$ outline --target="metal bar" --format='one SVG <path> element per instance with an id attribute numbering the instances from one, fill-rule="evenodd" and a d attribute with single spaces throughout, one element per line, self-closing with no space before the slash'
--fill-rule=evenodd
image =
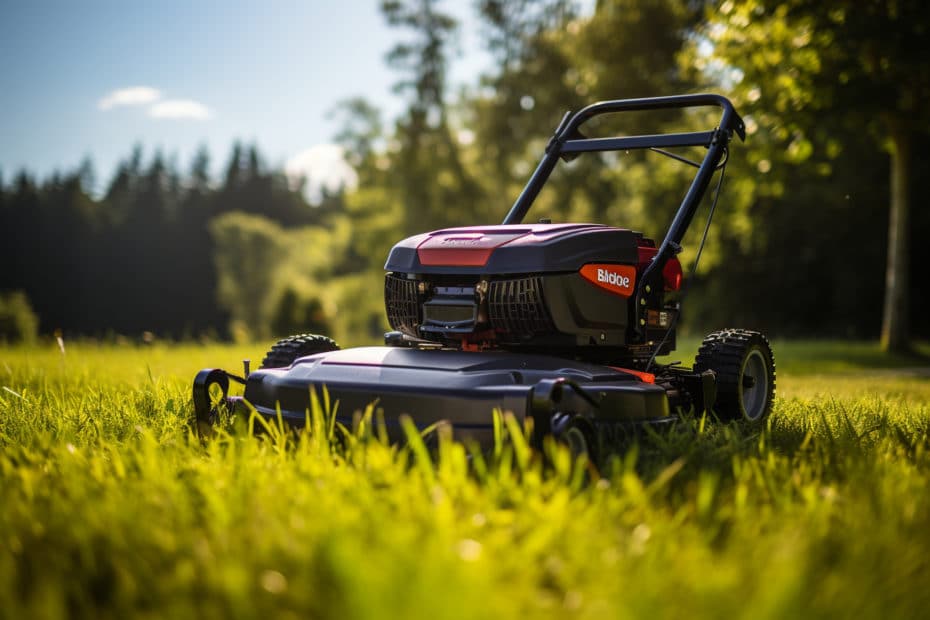
<path id="1" fill-rule="evenodd" d="M 567 140 L 560 149 L 561 153 L 575 153 L 599 151 L 610 151 L 634 149 L 646 149 L 655 147 L 664 148 L 699 146 L 708 147 L 716 134 L 712 131 L 695 132 L 604 138 Z"/>
<path id="2" fill-rule="evenodd" d="M 610 113 L 659 109 L 717 106 L 723 109 L 720 127 L 727 130 L 736 132 L 741 139 L 745 138 L 743 122 L 735 111 L 730 101 L 721 95 L 711 94 L 693 94 L 662 97 L 605 101 L 592 104 L 584 108 L 574 115 L 561 133 L 569 137 L 576 132 L 581 125 L 595 116 Z"/>
<path id="3" fill-rule="evenodd" d="M 680 206 L 657 253 L 642 274 L 637 285 L 634 307 L 635 313 L 634 331 L 641 337 L 646 332 L 641 323 L 642 313 L 640 300 L 644 298 L 646 285 L 656 273 L 661 273 L 667 261 L 680 251 L 680 244 L 697 210 L 715 171 L 728 145 L 728 133 L 720 131 L 717 139 L 713 141 Z"/>
<path id="4" fill-rule="evenodd" d="M 558 161 L 559 149 L 554 147 L 557 140 L 571 119 L 571 112 L 566 112 L 563 117 L 545 150 L 545 155 L 505 218 L 502 224 L 519 224 L 545 184 Z"/>
<path id="5" fill-rule="evenodd" d="M 677 212 L 660 249 L 656 256 L 661 256 L 663 247 L 672 243 L 680 244 L 699 204 L 706 191 L 708 186 L 726 147 L 726 139 L 721 139 L 712 144 Z"/>
<path id="6" fill-rule="evenodd" d="M 503 221 L 503 224 L 519 224 L 545 184 L 559 160 L 560 148 L 550 148 L 539 164 L 525 187 L 514 203 L 511 209 Z"/>
<path id="7" fill-rule="evenodd" d="M 701 164 L 690 160 L 685 157 L 676 154 L 662 149 L 652 147 L 648 150 L 650 150 L 695 168 L 699 168 Z"/>
<path id="8" fill-rule="evenodd" d="M 579 126 L 597 115 L 620 112 L 659 109 L 716 106 L 723 110 L 718 128 L 726 133 L 724 140 L 728 140 L 730 132 L 735 132 L 741 139 L 745 139 L 745 130 L 743 122 L 727 98 L 715 94 L 695 94 L 661 97 L 607 101 L 591 104 L 574 114 L 566 113 L 548 145 L 544 156 L 504 220 L 503 224 L 520 224 L 551 174 L 562 153 L 656 147 L 695 146 L 707 146 L 711 140 L 704 141 L 705 134 L 710 134 L 712 139 L 713 132 L 693 132 L 696 141 L 700 135 L 702 142 L 691 142 L 690 134 L 667 134 L 655 136 L 632 136 L 616 138 L 590 139 L 579 139 Z M 705 162 L 711 157 L 708 152 Z M 706 191 L 706 182 L 702 187 Z"/>

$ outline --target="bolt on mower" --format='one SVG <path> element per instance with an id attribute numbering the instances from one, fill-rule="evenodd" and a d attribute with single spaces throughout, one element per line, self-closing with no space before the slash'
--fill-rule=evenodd
<path id="1" fill-rule="evenodd" d="M 455 436 L 491 445 L 494 437 L 494 408 L 512 412 L 522 423 L 532 419 L 533 439 L 538 446 L 547 435 L 589 455 L 641 424 L 659 425 L 677 420 L 677 410 L 711 411 L 720 419 L 762 420 L 770 414 L 775 393 L 775 362 L 769 342 L 761 333 L 740 329 L 719 330 L 704 338 L 692 368 L 656 361 L 674 350 L 684 284 L 680 245 L 716 171 L 718 178 L 703 237 L 694 262 L 695 269 L 719 195 L 732 135 L 745 139 L 744 124 L 729 100 L 715 94 L 603 101 L 565 115 L 545 149 L 544 156 L 501 224 L 444 229 L 403 239 L 392 248 L 385 265 L 384 300 L 391 331 L 385 334 L 384 345 L 341 350 L 330 337 L 304 334 L 283 339 L 270 349 L 259 369 L 240 377 L 220 369 L 203 369 L 194 380 L 193 393 L 197 422 L 211 424 L 218 409 L 210 390 L 222 392 L 219 400 L 234 411 L 250 411 L 300 427 L 307 422 L 312 391 L 339 402 L 337 421 L 350 427 L 353 413 L 377 402 L 390 438 L 404 439 L 399 417 L 406 413 L 420 430 L 441 423 L 451 424 Z M 647 149 L 696 167 L 696 173 L 661 243 L 633 230 L 589 223 L 522 222 L 556 165 L 585 153 Z M 596 116 L 636 111 L 715 106 L 722 110 L 717 127 L 703 131 L 596 138 L 584 137 L 580 127 Z M 693 163 L 669 148 L 704 147 L 704 160 Z M 245 385 L 242 396 L 229 396 L 230 379 Z"/>

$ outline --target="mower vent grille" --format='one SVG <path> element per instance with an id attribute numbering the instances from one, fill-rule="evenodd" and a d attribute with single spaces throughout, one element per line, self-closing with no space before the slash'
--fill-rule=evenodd
<path id="1" fill-rule="evenodd" d="M 516 279 L 491 281 L 488 293 L 488 306 L 489 320 L 493 328 L 519 338 L 529 338 L 540 333 L 550 333 L 554 331 L 554 325 L 544 300 L 542 288 L 542 277 L 527 277 Z"/>
<path id="2" fill-rule="evenodd" d="M 388 272 L 385 277 L 385 305 L 388 321 L 393 329 L 412 335 L 416 335 L 417 327 L 420 322 L 419 315 L 419 306 L 417 292 L 417 282 Z"/>

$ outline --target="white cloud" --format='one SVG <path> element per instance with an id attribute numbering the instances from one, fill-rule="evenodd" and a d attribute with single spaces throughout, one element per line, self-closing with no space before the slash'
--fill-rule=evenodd
<path id="1" fill-rule="evenodd" d="M 109 110 L 118 106 L 149 105 L 148 114 L 151 118 L 164 119 L 183 119 L 206 120 L 212 118 L 212 111 L 202 103 L 187 99 L 162 99 L 162 93 L 157 89 L 146 86 L 136 86 L 114 90 L 98 101 L 98 109 L 103 110 Z"/>
<path id="2" fill-rule="evenodd" d="M 98 101 L 98 108 L 101 110 L 108 110 L 116 106 L 131 105 L 143 105 L 158 101 L 161 97 L 160 91 L 154 88 L 145 86 L 137 86 L 114 90 Z"/>
<path id="3" fill-rule="evenodd" d="M 301 180 L 305 180 L 304 192 L 308 200 L 312 202 L 318 202 L 321 197 L 323 187 L 333 192 L 342 187 L 349 189 L 355 188 L 359 180 L 354 169 L 345 161 L 343 148 L 335 144 L 318 144 L 295 155 L 286 162 L 285 171 L 291 183 L 296 187 Z"/>
<path id="4" fill-rule="evenodd" d="M 156 103 L 149 108 L 149 115 L 154 118 L 167 119 L 183 119 L 206 120 L 212 118 L 212 112 L 208 107 L 196 101 L 178 99 L 176 100 L 166 100 Z"/>

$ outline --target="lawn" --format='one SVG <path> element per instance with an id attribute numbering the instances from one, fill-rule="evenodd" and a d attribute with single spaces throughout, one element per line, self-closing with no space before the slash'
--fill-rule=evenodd
<path id="1" fill-rule="evenodd" d="M 232 428 L 203 443 L 191 430 L 190 379 L 206 365 L 238 369 L 243 356 L 259 361 L 263 347 L 70 345 L 64 355 L 54 345 L 0 350 L 0 617 L 158 617 L 495 618 L 504 617 L 617 618 L 916 617 L 930 607 L 930 380 L 909 369 L 930 361 L 883 357 L 872 344 L 775 342 L 779 373 L 776 413 L 765 427 L 685 418 L 668 433 L 642 438 L 596 470 L 573 466 L 567 453 L 550 447 L 553 466 L 544 470 L 516 435 L 498 453 L 469 458 L 466 447 L 446 440 L 432 462 L 361 435 L 348 455 L 332 450 L 322 434 L 253 436 Z"/>

